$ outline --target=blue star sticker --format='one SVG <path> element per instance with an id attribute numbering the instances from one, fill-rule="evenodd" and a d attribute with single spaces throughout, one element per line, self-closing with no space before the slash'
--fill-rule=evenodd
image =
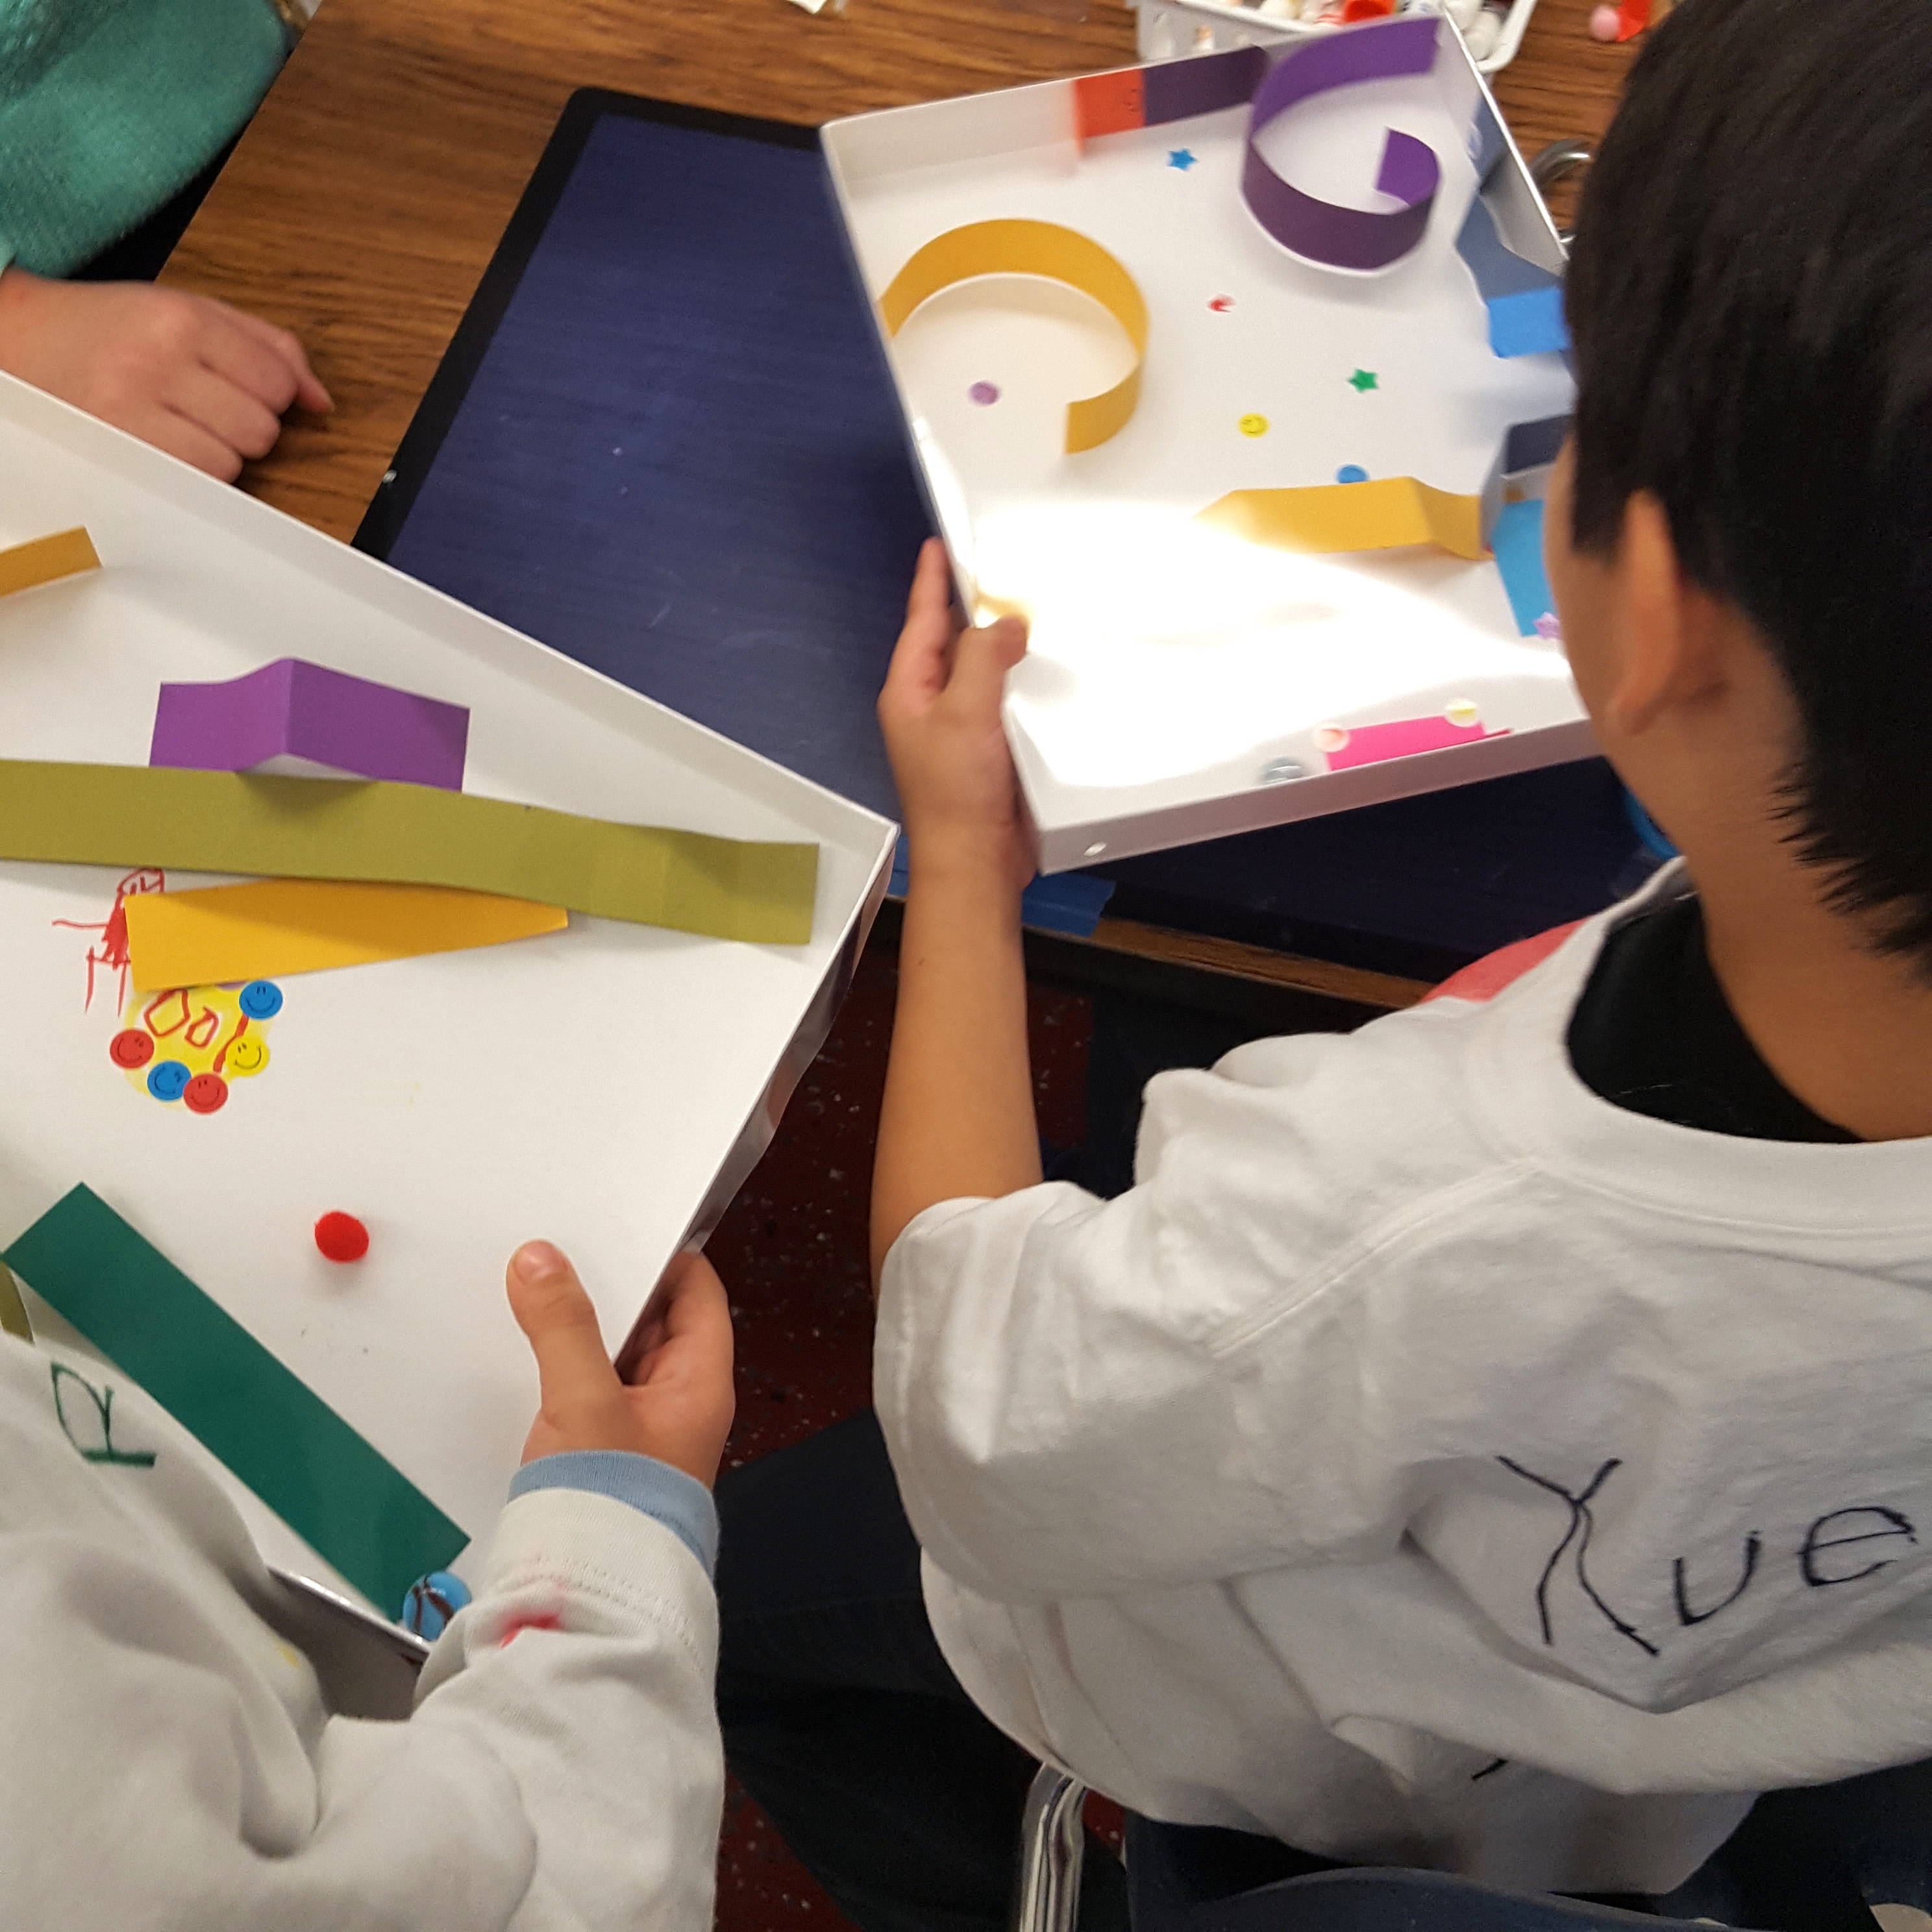
<path id="1" fill-rule="evenodd" d="M 1171 166 L 1184 172 L 1196 164 L 1197 158 L 1190 150 L 1185 148 L 1169 152 L 1167 164 Z"/>

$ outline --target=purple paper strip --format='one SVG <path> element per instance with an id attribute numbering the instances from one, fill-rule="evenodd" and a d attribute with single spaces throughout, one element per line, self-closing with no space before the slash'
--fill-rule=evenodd
<path id="1" fill-rule="evenodd" d="M 1143 124 L 1150 127 L 1243 104 L 1252 99 L 1267 69 L 1267 57 L 1262 48 L 1250 46 L 1212 54 L 1192 56 L 1150 66 L 1143 73 Z"/>
<path id="2" fill-rule="evenodd" d="M 292 755 L 368 778 L 461 789 L 470 712 L 462 707 L 294 658 L 284 658 L 226 682 L 161 686 L 149 760 L 152 765 L 228 771 L 246 770 L 278 756 Z"/>
<path id="3" fill-rule="evenodd" d="M 1285 111 L 1321 92 L 1361 82 L 1429 72 L 1436 62 L 1438 26 L 1433 16 L 1420 16 L 1342 30 L 1292 51 L 1278 62 L 1254 94 L 1242 184 L 1243 198 L 1263 229 L 1283 248 L 1305 259 L 1339 268 L 1366 271 L 1388 266 L 1417 246 L 1426 230 L 1440 175 L 1439 161 L 1428 144 L 1397 130 L 1388 130 L 1376 188 L 1406 204 L 1395 212 L 1376 212 L 1342 207 L 1306 194 L 1282 179 L 1262 155 L 1255 142 L 1262 130 Z"/>

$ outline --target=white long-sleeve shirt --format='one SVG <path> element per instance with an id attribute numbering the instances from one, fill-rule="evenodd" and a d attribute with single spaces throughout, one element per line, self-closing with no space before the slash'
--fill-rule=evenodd
<path id="1" fill-rule="evenodd" d="M 702 1932 L 710 1926 L 723 1769 L 713 1708 L 716 1609 L 710 1586 L 686 1540 L 612 1496 L 560 1486 L 519 1495 L 503 1511 L 476 1600 L 437 1644 L 405 1722 L 333 1716 L 312 1662 L 285 1634 L 313 1621 L 293 1616 L 230 1503 L 184 1454 L 172 1424 L 94 1366 L 0 1335 L 0 1926 L 64 1932 Z M 111 1445 L 63 1432 L 58 1385 L 71 1418 L 111 1413 Z"/>
<path id="2" fill-rule="evenodd" d="M 1023 1744 L 1148 1816 L 1259 1832 L 1340 1859 L 1432 1864 L 1525 1887 L 1664 1891 L 1728 1835 L 1755 1794 L 1932 1754 L 1932 1142 L 1777 1144 L 1700 1132 L 1620 1109 L 1590 1093 L 1569 1066 L 1564 1032 L 1607 928 L 1629 906 L 1588 922 L 1493 999 L 1443 998 L 1345 1036 L 1276 1038 L 1149 1086 L 1132 1191 L 1106 1204 L 1062 1184 L 928 1210 L 892 1250 L 882 1287 L 876 1397 L 905 1502 L 927 1554 L 926 1598 L 944 1652 L 980 1706 Z M 1687 890 L 1674 868 L 1633 903 Z"/>

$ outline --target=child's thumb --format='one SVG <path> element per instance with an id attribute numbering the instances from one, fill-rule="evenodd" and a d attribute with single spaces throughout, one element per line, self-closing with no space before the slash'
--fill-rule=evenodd
<path id="1" fill-rule="evenodd" d="M 954 668 L 948 689 L 964 704 L 976 710 L 998 710 L 1008 673 L 1025 656 L 1028 644 L 1028 629 L 1024 619 L 1006 616 L 988 627 L 965 632 L 955 646 Z"/>
<path id="2" fill-rule="evenodd" d="M 542 1240 L 526 1243 L 512 1257 L 506 1280 L 512 1310 L 536 1358 L 544 1409 L 559 1420 L 591 1403 L 605 1404 L 618 1384 L 616 1374 L 603 1344 L 596 1310 L 568 1258 L 552 1244 Z"/>

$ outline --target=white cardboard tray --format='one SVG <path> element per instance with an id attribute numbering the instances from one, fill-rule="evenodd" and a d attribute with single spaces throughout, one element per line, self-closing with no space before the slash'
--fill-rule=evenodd
<path id="1" fill-rule="evenodd" d="M 744 945 L 573 915 L 568 932 L 484 950 L 286 977 L 267 1067 L 206 1118 L 138 1091 L 106 1054 L 119 1020 L 115 974 L 98 968 L 92 1009 L 86 1005 L 89 933 L 56 924 L 103 921 L 123 868 L 0 864 L 0 939 L 8 1023 L 0 1092 L 0 1246 L 80 1181 L 88 1183 L 474 1537 L 493 1522 L 535 1409 L 535 1370 L 503 1298 L 504 1263 L 523 1239 L 552 1238 L 577 1261 L 614 1348 L 680 1243 L 708 1229 L 764 1145 L 798 1073 L 820 1042 L 889 876 L 892 825 L 442 595 L 11 380 L 0 376 L 0 546 L 84 523 L 104 560 L 102 571 L 0 599 L 0 756 L 146 764 L 159 682 L 226 679 L 292 655 L 469 706 L 468 790 L 586 814 L 757 839 L 815 841 L 820 851 L 813 940 L 801 948 Z M 230 1478 L 266 1556 L 340 1591 L 344 1580 Z M 310 1228 L 332 1208 L 356 1214 L 372 1231 L 368 1258 L 345 1268 L 320 1257 Z M 91 1353 L 44 1304 L 33 1304 L 36 1330 L 55 1345 Z M 182 873 L 170 887 L 221 882 Z"/>
<path id="2" fill-rule="evenodd" d="M 1447 20 L 1432 74 L 1371 82 L 1308 100 L 1264 131 L 1261 147 L 1276 170 L 1307 192 L 1356 208 L 1384 206 L 1369 191 L 1388 127 L 1428 141 L 1442 171 L 1426 233 L 1414 254 L 1376 276 L 1321 269 L 1290 256 L 1258 226 L 1238 193 L 1248 116 L 1244 106 L 1079 141 L 1072 80 L 870 114 L 829 124 L 824 146 L 862 284 L 875 302 L 915 250 L 956 225 L 1006 217 L 1056 222 L 1101 243 L 1134 275 L 1150 313 L 1140 400 L 1131 421 L 1108 442 L 1071 456 L 1062 445 L 1065 404 L 1119 380 L 1132 352 L 1118 325 L 1084 294 L 1035 278 L 982 277 L 933 296 L 885 344 L 922 471 L 969 606 L 983 614 L 996 598 L 1030 613 L 1033 647 L 1010 683 L 1006 718 L 1046 870 L 1056 871 L 1587 755 L 1588 730 L 1557 642 L 1519 634 L 1497 568 L 1427 548 L 1310 556 L 1250 544 L 1194 524 L 1196 514 L 1228 491 L 1332 484 L 1342 465 L 1478 492 L 1508 424 L 1568 412 L 1572 383 L 1560 355 L 1498 358 L 1456 236 L 1477 184 L 1468 148 L 1472 118 L 1494 104 Z M 1490 737 L 1450 748 L 1330 771 L 1316 734 L 1475 706 Z M 1508 137 L 1506 163 L 1491 200 L 1514 246 L 1558 268 L 1561 245 Z M 982 382 L 1000 391 L 991 407 L 970 399 Z M 1357 368 L 1376 375 L 1372 392 L 1350 386 Z M 1266 434 L 1240 433 L 1247 416 L 1266 418 Z"/>

